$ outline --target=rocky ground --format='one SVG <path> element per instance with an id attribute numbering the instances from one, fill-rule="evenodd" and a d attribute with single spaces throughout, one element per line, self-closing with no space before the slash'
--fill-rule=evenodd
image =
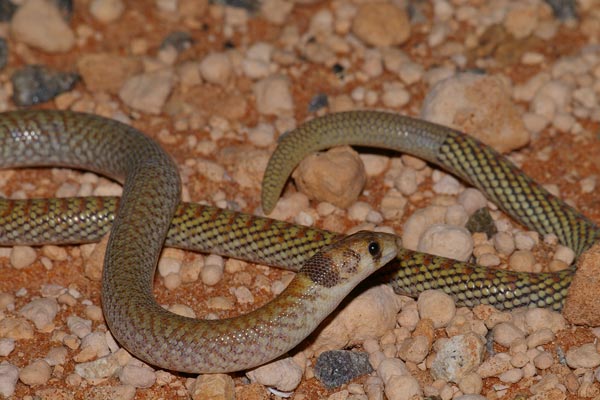
<path id="1" fill-rule="evenodd" d="M 466 131 L 498 149 L 549 190 L 595 221 L 600 221 L 597 190 L 600 167 L 600 5 L 599 1 L 436 0 L 432 1 L 296 0 L 231 1 L 181 0 L 78 0 L 23 0 L 18 5 L 0 0 L 0 109 L 45 108 L 91 112 L 131 124 L 156 139 L 176 159 L 183 180 L 183 199 L 258 214 L 262 173 L 280 135 L 316 115 L 354 109 L 381 109 L 428 119 Z M 256 370 L 224 375 L 193 376 L 155 369 L 136 359 L 114 341 L 103 320 L 99 295 L 102 245 L 88 244 L 80 246 L 8 247 L 0 249 L 0 396 L 30 399 L 152 399 L 156 398 L 239 399 L 406 399 L 424 396 L 443 399 L 592 398 L 600 397 L 600 323 L 596 309 L 582 314 L 579 310 L 596 305 L 593 264 L 578 299 L 567 316 L 541 308 L 502 313 L 488 306 L 458 307 L 446 294 L 429 291 L 415 299 L 398 295 L 382 284 L 362 289 L 308 341 L 286 357 Z M 533 272 L 562 270 L 574 262 L 575 253 L 552 236 L 529 231 L 488 202 L 479 191 L 414 156 L 345 147 L 307 158 L 298 168 L 271 217 L 342 232 L 370 229 L 398 233 L 406 247 L 487 266 Z M 155 291 L 158 301 L 173 312 L 200 318 L 222 318 L 255 309 L 282 291 L 294 274 L 217 256 L 166 249 L 159 265 Z M 120 195 L 120 185 L 94 174 L 55 168 L 1 171 L 0 193 L 9 198 L 104 195 Z M 470 230 L 473 215 L 483 208 L 488 220 L 481 232 Z M 337 361 L 348 371 L 331 377 L 326 373 Z"/>

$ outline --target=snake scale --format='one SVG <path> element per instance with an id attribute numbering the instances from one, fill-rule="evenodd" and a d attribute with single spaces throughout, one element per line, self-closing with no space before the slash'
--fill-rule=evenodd
<path id="1" fill-rule="evenodd" d="M 3 113 L 0 117 L 1 167 L 61 166 L 95 171 L 124 183 L 123 198 L 84 198 L 0 200 L 0 245 L 95 242 L 112 228 L 105 259 L 102 282 L 103 310 L 110 329 L 119 342 L 138 357 L 156 366 L 186 372 L 214 372 L 239 370 L 263 363 L 278 355 L 267 352 L 285 342 L 277 351 L 289 348 L 293 340 L 285 324 L 291 317 L 271 316 L 283 306 L 250 313 L 250 321 L 258 315 L 266 318 L 266 324 L 254 330 L 239 322 L 194 320 L 169 313 L 158 305 L 152 297 L 152 279 L 162 245 L 213 253 L 295 270 L 311 266 L 311 256 L 328 258 L 326 265 L 343 267 L 351 249 L 375 269 L 386 259 L 369 257 L 370 242 L 378 241 L 386 249 L 396 247 L 386 235 L 350 237 L 339 245 L 329 246 L 341 238 L 340 234 L 197 204 L 179 202 L 179 179 L 175 165 L 159 146 L 135 129 L 112 120 L 86 114 L 40 110 Z M 263 197 L 263 209 L 270 211 L 289 173 L 305 153 L 340 144 L 354 144 L 387 148 L 409 153 L 441 166 L 483 191 L 505 211 L 526 226 L 542 233 L 554 233 L 560 241 L 580 254 L 594 242 L 600 230 L 595 224 L 538 185 L 507 160 L 476 140 L 455 130 L 420 120 L 383 112 L 357 111 L 328 115 L 308 122 L 282 137 L 265 174 Z M 485 268 L 399 248 L 393 269 L 385 276 L 398 293 L 413 295 L 430 288 L 443 290 L 464 305 L 491 304 L 502 310 L 525 305 L 561 308 L 574 272 L 573 268 L 554 273 L 530 274 Z M 303 285 L 327 282 L 312 273 L 299 273 Z"/>

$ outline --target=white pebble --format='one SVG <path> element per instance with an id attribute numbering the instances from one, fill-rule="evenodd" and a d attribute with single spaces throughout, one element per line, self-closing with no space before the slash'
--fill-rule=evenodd
<path id="1" fill-rule="evenodd" d="M 417 191 L 418 187 L 417 178 L 417 174 L 415 170 L 411 168 L 404 168 L 398 176 L 394 180 L 394 187 L 398 189 L 403 195 L 408 196 L 412 195 Z"/>
<path id="2" fill-rule="evenodd" d="M 512 254 L 515 248 L 515 243 L 513 237 L 510 233 L 506 232 L 499 232 L 494 235 L 493 240 L 495 248 L 501 253 L 505 255 Z"/>
<path id="3" fill-rule="evenodd" d="M 415 398 L 420 398 L 423 394 L 418 381 L 410 375 L 403 376 L 392 376 L 386 383 L 384 380 L 385 394 L 389 400 L 407 400 Z"/>
<path id="4" fill-rule="evenodd" d="M 453 195 L 457 195 L 461 192 L 462 186 L 458 180 L 452 176 L 445 173 L 438 181 L 434 183 L 432 190 L 436 193 L 441 194 Z"/>
<path id="5" fill-rule="evenodd" d="M 273 75 L 258 81 L 254 86 L 254 93 L 256 101 L 256 107 L 261 114 L 274 115 L 286 114 L 292 112 L 294 108 L 293 98 L 291 93 L 290 82 L 286 76 L 280 75 Z"/>
<path id="6" fill-rule="evenodd" d="M 38 330 L 44 330 L 52 326 L 55 317 L 59 309 L 57 301 L 51 298 L 42 298 L 33 300 L 27 304 L 20 310 L 19 314 L 33 322 Z"/>
<path id="7" fill-rule="evenodd" d="M 122 14 L 125 8 L 125 6 L 122 0 L 94 0 L 90 3 L 89 8 L 90 14 L 97 20 L 103 23 L 109 23 L 117 20 Z"/>
<path id="8" fill-rule="evenodd" d="M 19 375 L 19 379 L 25 384 L 29 386 L 43 385 L 50 379 L 52 370 L 48 363 L 43 360 L 35 360 L 30 364 L 26 366 L 20 371 Z"/>
<path id="9" fill-rule="evenodd" d="M 575 258 L 575 254 L 573 250 L 568 247 L 562 245 L 558 245 L 555 252 L 553 256 L 553 259 L 561 261 L 568 265 L 572 264 Z"/>
<path id="10" fill-rule="evenodd" d="M 171 257 L 161 257 L 158 263 L 158 269 L 160 276 L 165 277 L 170 274 L 178 274 L 181 268 L 182 264 L 180 260 L 175 259 Z"/>
<path id="11" fill-rule="evenodd" d="M 146 367 L 139 366 L 133 365 L 125 365 L 119 374 L 119 380 L 124 384 L 133 386 L 137 388 L 149 388 L 154 384 L 156 380 L 156 376 L 154 372 L 150 368 Z"/>
<path id="12" fill-rule="evenodd" d="M 275 129 L 272 124 L 260 123 L 256 127 L 249 129 L 248 134 L 248 138 L 251 143 L 259 147 L 265 147 L 269 146 L 274 143 L 275 133 Z"/>
<path id="13" fill-rule="evenodd" d="M 224 268 L 223 265 L 215 264 L 206 264 L 201 271 L 201 278 L 203 283 L 209 286 L 212 286 L 218 283 L 223 277 L 223 272 Z"/>
<path id="14" fill-rule="evenodd" d="M 245 286 L 241 286 L 234 289 L 233 293 L 236 297 L 236 301 L 240 304 L 251 304 L 255 302 L 254 296 L 250 290 L 246 287 Z"/>
<path id="15" fill-rule="evenodd" d="M 434 224 L 425 230 L 421 236 L 417 248 L 418 251 L 450 258 L 461 261 L 467 261 L 471 256 L 473 249 L 473 241 L 472 237 L 466 228 L 442 224 Z"/>
<path id="16" fill-rule="evenodd" d="M 232 64 L 228 55 L 224 53 L 210 53 L 201 60 L 199 67 L 201 75 L 207 82 L 223 86 L 227 84 L 232 74 Z"/>
<path id="17" fill-rule="evenodd" d="M 500 374 L 498 377 L 499 378 L 501 382 L 508 383 L 515 383 L 521 380 L 523 376 L 523 371 L 519 368 L 514 368 Z"/>
<path id="18" fill-rule="evenodd" d="M 72 333 L 78 337 L 82 338 L 88 335 L 91 331 L 92 321 L 84 319 L 77 316 L 69 316 L 67 319 L 67 325 Z"/>
<path id="19" fill-rule="evenodd" d="M 13 267 L 17 269 L 25 268 L 33 264 L 37 257 L 37 252 L 32 247 L 28 246 L 13 246 L 10 256 L 10 262 Z"/>
<path id="20" fill-rule="evenodd" d="M 568 366 L 572 368 L 597 368 L 600 364 L 600 355 L 597 350 L 595 344 L 591 343 L 587 343 L 582 345 L 582 346 L 570 348 L 566 353 L 566 361 Z"/>
<path id="21" fill-rule="evenodd" d="M 445 327 L 452 319 L 456 312 L 456 307 L 452 298 L 444 292 L 437 290 L 426 290 L 420 294 L 417 303 L 419 314 L 422 320 L 426 318 L 431 319 L 435 328 Z"/>
<path id="22" fill-rule="evenodd" d="M 19 369 L 13 365 L 3 361 L 0 365 L 0 396 L 7 398 L 13 395 L 15 390 L 19 375 Z"/>
<path id="23" fill-rule="evenodd" d="M 503 346 L 508 347 L 516 340 L 525 338 L 525 333 L 512 323 L 510 322 L 503 322 L 496 325 L 493 329 L 493 337 L 495 342 Z"/>
<path id="24" fill-rule="evenodd" d="M 510 268 L 516 271 L 525 272 L 532 272 L 535 261 L 535 257 L 530 251 L 526 250 L 517 250 L 510 256 L 509 261 Z"/>
<path id="25" fill-rule="evenodd" d="M 1 357 L 5 357 L 7 356 L 14 350 L 15 346 L 15 339 L 11 338 L 0 338 L 0 355 Z"/>
<path id="26" fill-rule="evenodd" d="M 365 221 L 369 213 L 372 209 L 369 203 L 361 201 L 357 201 L 350 206 L 348 210 L 348 217 L 355 221 Z"/>
<path id="27" fill-rule="evenodd" d="M 532 250 L 536 243 L 536 240 L 530 235 L 526 233 L 522 232 L 517 232 L 514 236 L 515 245 L 517 249 L 522 250 Z"/>
<path id="28" fill-rule="evenodd" d="M 246 376 L 253 382 L 259 383 L 265 386 L 270 386 L 284 392 L 290 392 L 297 388 L 301 381 L 304 372 L 300 366 L 295 363 L 293 359 L 288 357 L 275 361 L 252 370 L 246 373 Z"/>
<path id="29" fill-rule="evenodd" d="M 467 222 L 469 217 L 464 207 L 460 204 L 456 204 L 448 207 L 446 212 L 445 219 L 445 223 L 449 225 L 460 226 L 464 226 Z"/>
<path id="30" fill-rule="evenodd" d="M 472 188 L 467 188 L 460 193 L 456 201 L 463 206 L 468 214 L 471 215 L 476 211 L 487 206 L 487 200 L 483 194 L 479 190 Z"/>

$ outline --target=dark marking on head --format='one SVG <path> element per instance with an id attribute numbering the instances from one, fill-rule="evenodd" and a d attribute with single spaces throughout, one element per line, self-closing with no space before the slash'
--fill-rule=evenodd
<path id="1" fill-rule="evenodd" d="M 311 258 L 305 263 L 300 271 L 301 273 L 305 273 L 314 283 L 329 288 L 337 285 L 340 281 L 340 276 L 333 260 L 323 252 L 319 252 Z"/>

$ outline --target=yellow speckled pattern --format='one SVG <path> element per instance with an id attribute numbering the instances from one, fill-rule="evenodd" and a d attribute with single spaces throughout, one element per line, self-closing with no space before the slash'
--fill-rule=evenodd
<path id="1" fill-rule="evenodd" d="M 328 115 L 313 119 L 281 137 L 279 144 L 268 164 L 263 181 L 263 207 L 266 212 L 271 211 L 288 177 L 299 161 L 308 153 L 339 145 L 355 145 L 379 147 L 412 154 L 438 165 L 479 189 L 513 218 L 529 228 L 544 234 L 554 233 L 561 243 L 573 249 L 578 256 L 594 243 L 599 234 L 599 227 L 583 215 L 544 189 L 496 151 L 464 133 L 429 122 L 391 113 L 372 111 L 351 111 Z M 440 289 L 451 295 L 461 305 L 492 304 L 500 309 L 509 309 L 521 306 L 539 306 L 561 310 L 574 273 L 573 268 L 554 273 L 529 274 L 482 267 L 402 249 L 397 268 L 385 276 L 396 292 L 416 296 L 425 289 Z"/>
<path id="2" fill-rule="evenodd" d="M 102 275 L 102 302 L 105 318 L 114 337 L 131 352 L 143 360 L 158 367 L 192 373 L 225 372 L 247 369 L 267 362 L 285 353 L 310 334 L 359 282 L 395 257 L 398 250 L 397 237 L 388 234 L 365 232 L 342 238 L 334 234 L 213 208 L 179 203 L 179 181 L 176 166 L 156 143 L 132 127 L 94 115 L 51 111 L 0 113 L 0 167 L 12 167 L 57 165 L 92 170 L 125 182 L 121 202 L 113 198 L 40 199 L 22 201 L 0 200 L 0 244 L 29 243 L 69 243 L 96 240 L 112 225 Z M 249 314 L 225 320 L 200 320 L 179 316 L 164 309 L 153 299 L 152 288 L 155 267 L 166 236 L 170 245 L 218 252 L 278 264 L 288 264 L 295 269 L 302 268 L 287 289 L 273 301 Z M 337 238 L 335 245 L 325 246 Z"/>

